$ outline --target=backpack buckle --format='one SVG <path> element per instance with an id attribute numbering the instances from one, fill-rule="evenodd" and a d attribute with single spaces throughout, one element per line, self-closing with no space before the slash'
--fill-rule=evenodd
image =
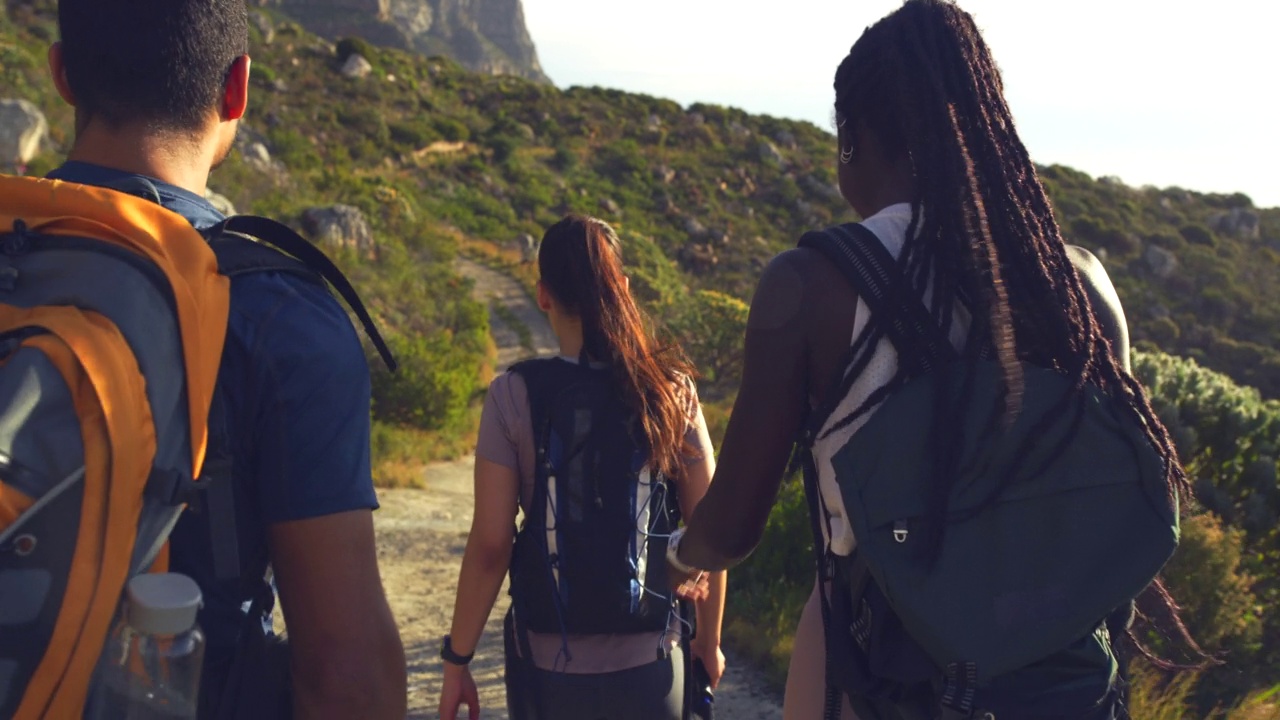
<path id="1" fill-rule="evenodd" d="M 909 535 L 909 528 L 906 520 L 896 520 L 892 533 L 895 541 L 900 544 L 905 543 Z"/>

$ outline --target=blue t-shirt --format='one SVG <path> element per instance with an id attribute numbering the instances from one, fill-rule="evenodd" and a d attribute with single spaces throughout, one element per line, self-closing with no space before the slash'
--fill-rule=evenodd
<path id="1" fill-rule="evenodd" d="M 202 589 L 205 602 L 198 619 L 207 639 L 206 671 L 223 672 L 231 658 L 253 592 L 262 587 L 262 574 L 268 560 L 267 527 L 273 524 L 377 506 L 370 470 L 370 377 L 362 346 L 345 311 L 325 287 L 288 273 L 260 272 L 232 278 L 228 328 L 218 382 L 224 393 L 231 445 L 242 579 L 218 583 L 215 577 L 207 516 L 186 511 L 170 536 L 170 568 L 191 576 Z M 201 196 L 152 178 L 146 178 L 156 187 L 162 206 L 185 217 L 196 229 L 208 228 L 224 218 Z M 68 162 L 48 176 L 56 180 L 108 187 L 139 176 L 81 162 Z"/>

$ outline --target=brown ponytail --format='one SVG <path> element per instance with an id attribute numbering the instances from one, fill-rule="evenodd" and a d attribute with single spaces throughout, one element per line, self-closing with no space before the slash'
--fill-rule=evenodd
<path id="1" fill-rule="evenodd" d="M 549 228 L 542 239 L 538 259 L 542 284 L 566 310 L 581 318 L 585 354 L 598 361 L 610 362 L 626 399 L 639 418 L 650 449 L 651 467 L 669 477 L 678 477 L 682 472 L 686 433 L 691 420 L 688 382 L 693 370 L 678 345 L 659 347 L 629 290 L 622 267 L 619 238 L 607 223 L 592 217 L 569 215 Z"/>

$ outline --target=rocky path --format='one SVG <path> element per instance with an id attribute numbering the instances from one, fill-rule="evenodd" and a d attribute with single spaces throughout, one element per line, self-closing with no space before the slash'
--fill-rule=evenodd
<path id="1" fill-rule="evenodd" d="M 380 490 L 381 509 L 375 515 L 383 581 L 402 634 L 408 660 L 409 718 L 435 718 L 442 667 L 438 656 L 439 640 L 448 630 L 453 611 L 454 591 L 472 514 L 472 459 L 433 465 L 427 471 L 426 490 Z M 476 296 L 490 306 L 494 337 L 499 349 L 499 368 L 529 355 L 555 353 L 557 344 L 545 319 L 514 279 L 472 262 L 463 262 L 459 270 L 476 281 Z M 780 699 L 767 689 L 760 675 L 740 665 L 730 653 L 728 671 L 716 695 L 716 717 L 734 720 L 781 720 Z M 507 720 L 502 672 L 501 620 L 509 602 L 504 588 L 492 613 L 472 669 L 480 691 L 482 719 Z M 503 317 L 525 324 L 524 333 L 502 321 Z M 534 352 L 519 343 L 521 335 L 531 339 Z"/>

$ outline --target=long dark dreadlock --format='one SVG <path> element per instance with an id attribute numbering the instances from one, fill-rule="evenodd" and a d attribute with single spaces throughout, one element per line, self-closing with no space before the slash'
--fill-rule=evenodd
<path id="1" fill-rule="evenodd" d="M 916 196 L 900 264 L 918 296 L 925 296 L 926 284 L 933 283 L 933 315 L 946 336 L 957 300 L 972 311 L 974 330 L 966 355 L 992 354 L 1003 369 L 1002 399 L 1006 421 L 1020 412 L 1023 362 L 1055 369 L 1073 380 L 1078 391 L 1091 384 L 1115 398 L 1144 425 L 1149 441 L 1165 456 L 1169 502 L 1189 500 L 1192 490 L 1170 437 L 1135 378 L 1123 369 L 1095 318 L 1086 290 L 1071 261 L 1046 194 L 1017 131 L 1004 96 L 1001 75 L 972 17 L 948 0 L 907 0 L 901 8 L 867 29 L 838 68 L 835 80 L 837 117 L 843 125 L 859 122 L 872 133 L 889 157 L 909 157 L 916 179 Z M 938 518 L 945 511 L 952 473 L 943 471 L 955 457 L 956 448 L 941 448 L 933 510 Z M 1177 609 L 1159 581 L 1151 589 L 1174 632 L 1200 654 L 1177 617 Z M 934 433 L 944 438 L 939 422 L 945 415 L 938 412 Z M 904 383 L 904 368 L 888 387 Z"/>

